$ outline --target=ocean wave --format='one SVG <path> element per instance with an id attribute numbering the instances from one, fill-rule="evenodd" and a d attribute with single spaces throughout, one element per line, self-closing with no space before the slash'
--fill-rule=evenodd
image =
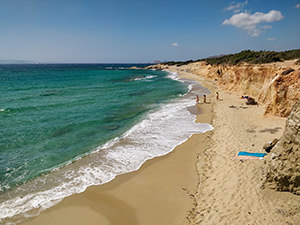
<path id="1" fill-rule="evenodd" d="M 167 77 L 174 80 L 180 81 L 179 74 L 176 72 L 168 72 L 168 73 Z"/>
<path id="2" fill-rule="evenodd" d="M 134 78 L 134 81 L 144 80 L 147 81 L 152 80 L 150 79 L 154 78 L 158 76 L 151 75 L 144 77 L 140 77 Z"/>
<path id="3" fill-rule="evenodd" d="M 18 187 L 2 196 L 3 200 L 0 204 L 0 223 L 7 223 L 11 221 L 19 221 L 27 217 L 34 216 L 59 202 L 64 198 L 73 194 L 84 192 L 88 186 L 95 185 L 99 185 L 111 181 L 118 175 L 134 171 L 139 169 L 143 163 L 150 159 L 167 154 L 173 150 L 176 146 L 182 143 L 195 133 L 203 133 L 213 129 L 212 125 L 206 124 L 195 123 L 195 116 L 189 113 L 186 108 L 194 103 L 194 99 L 188 97 L 184 97 L 173 101 L 161 106 L 158 110 L 148 113 L 141 122 L 135 125 L 122 136 L 109 141 L 96 149 L 90 154 L 84 157 L 80 157 L 74 162 L 25 184 Z"/>
<path id="4" fill-rule="evenodd" d="M 1 110 L 0 108 L 0 113 L 4 115 L 12 111 L 10 110 L 12 109 L 6 108 L 2 108 Z"/>

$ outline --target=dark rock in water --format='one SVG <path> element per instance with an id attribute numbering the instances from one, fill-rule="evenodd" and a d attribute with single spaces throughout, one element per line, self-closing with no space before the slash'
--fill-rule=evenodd
<path id="1" fill-rule="evenodd" d="M 127 94 L 130 96 L 137 96 L 144 95 L 150 92 L 150 90 L 143 90 L 143 91 L 132 93 Z"/>
<path id="2" fill-rule="evenodd" d="M 296 70 L 293 69 L 289 69 L 284 71 L 280 74 L 282 75 L 286 75 Z"/>
<path id="3" fill-rule="evenodd" d="M 109 130 L 115 130 L 119 128 L 121 126 L 117 125 L 113 125 L 109 126 L 109 125 L 104 127 L 106 128 L 104 129 Z"/>
<path id="4" fill-rule="evenodd" d="M 263 183 L 263 187 L 269 187 L 275 189 L 279 191 L 288 191 L 298 195 L 300 195 L 300 100 L 294 106 L 287 120 L 284 133 L 283 135 L 277 144 L 273 149 L 269 160 L 265 161 Z"/>

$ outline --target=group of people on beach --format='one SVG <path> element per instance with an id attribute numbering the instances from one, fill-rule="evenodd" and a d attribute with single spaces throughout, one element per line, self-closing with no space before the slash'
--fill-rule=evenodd
<path id="1" fill-rule="evenodd" d="M 207 104 L 208 103 L 206 99 L 206 95 L 203 95 L 203 103 Z M 200 96 L 196 95 L 196 103 L 198 104 L 200 101 L 199 97 Z M 216 100 L 219 101 L 220 99 L 219 98 L 219 94 L 220 93 L 216 92 Z"/>

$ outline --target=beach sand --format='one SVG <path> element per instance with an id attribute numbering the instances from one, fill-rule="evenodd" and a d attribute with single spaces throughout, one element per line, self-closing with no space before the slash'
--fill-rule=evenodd
<path id="1" fill-rule="evenodd" d="M 216 102 L 214 94 L 215 90 L 214 85 L 193 74 L 184 74 L 184 78 L 198 80 L 213 92 L 206 97 L 211 104 L 198 104 L 203 114 L 197 115 L 197 122 L 211 123 L 215 129 L 209 132 L 194 135 L 167 155 L 147 161 L 138 171 L 122 175 L 107 184 L 90 187 L 83 193 L 70 196 L 55 206 L 42 212 L 39 216 L 29 219 L 22 224 L 26 225 L 91 224 L 133 225 L 138 224 L 144 225 L 209 224 L 299 224 L 299 211 L 300 201 L 298 197 L 289 193 L 282 193 L 260 189 L 261 169 L 265 160 L 231 160 L 240 151 L 263 152 L 263 145 L 282 135 L 286 119 L 269 116 L 263 116 L 263 106 L 247 106 L 244 101 L 236 95 L 219 91 L 221 101 Z"/>

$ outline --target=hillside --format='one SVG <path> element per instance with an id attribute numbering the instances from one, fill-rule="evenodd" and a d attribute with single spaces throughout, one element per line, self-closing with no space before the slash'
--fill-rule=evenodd
<path id="1" fill-rule="evenodd" d="M 300 62 L 300 49 L 295 49 L 297 50 L 291 50 L 279 52 L 271 51 L 258 51 L 244 50 L 238 53 L 211 57 L 201 59 L 193 61 L 194 60 L 180 62 L 176 62 L 172 61 L 168 62 L 162 64 L 170 66 L 174 65 L 183 66 L 181 65 L 186 65 L 193 62 L 199 62 L 204 61 L 212 65 L 236 65 L 240 63 L 259 64 L 277 62 L 283 62 L 287 60 L 291 60 L 298 59 L 298 62 Z"/>
<path id="2" fill-rule="evenodd" d="M 253 97 L 261 104 L 265 106 L 265 114 L 271 114 L 282 117 L 286 117 L 290 114 L 292 107 L 300 98 L 300 65 L 296 59 L 282 62 L 259 64 L 240 63 L 237 65 L 223 64 L 210 64 L 204 61 L 193 62 L 185 64 L 176 64 L 172 65 L 166 64 L 157 64 L 146 68 L 150 69 L 167 70 L 182 73 L 192 73 L 209 79 L 214 81 L 215 85 L 222 89 L 242 95 L 247 95 Z"/>

